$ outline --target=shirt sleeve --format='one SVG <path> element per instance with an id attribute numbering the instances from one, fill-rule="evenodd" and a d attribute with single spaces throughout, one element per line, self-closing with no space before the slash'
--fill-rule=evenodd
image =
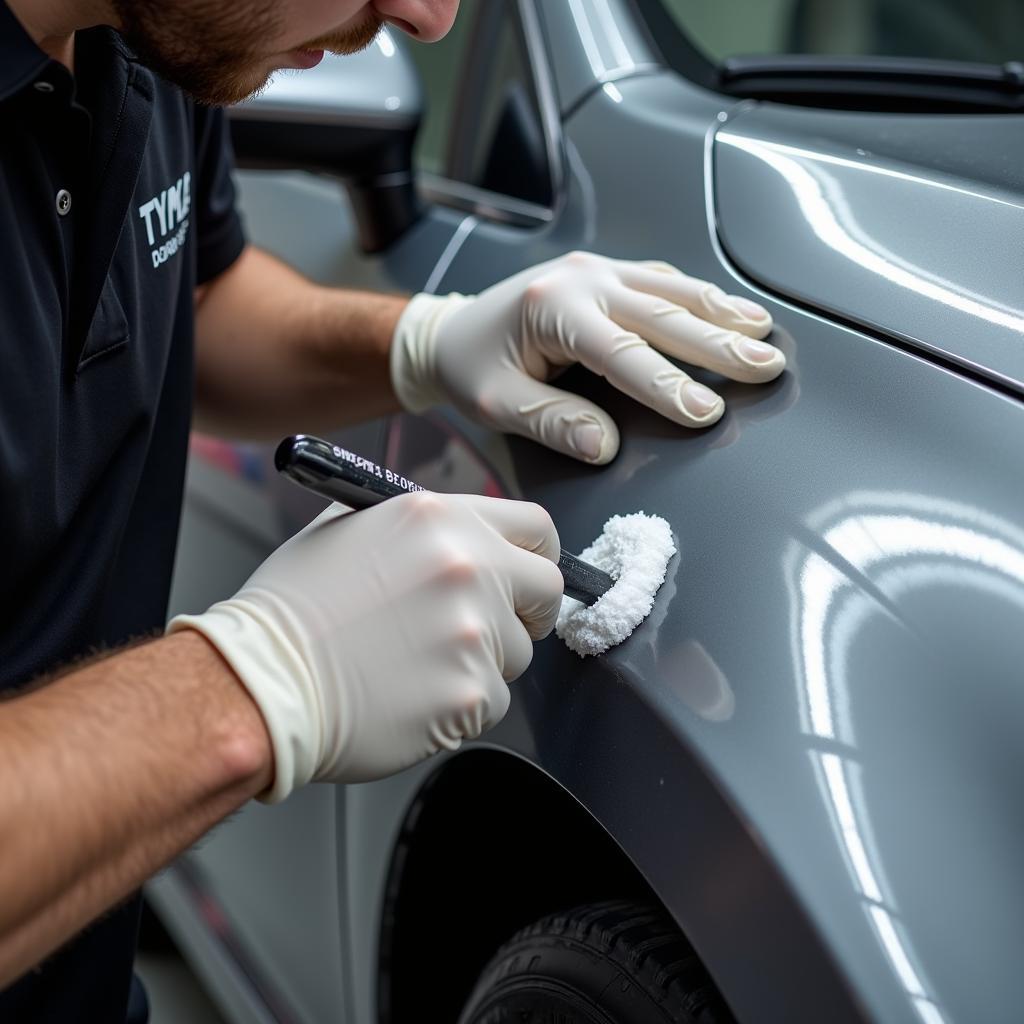
<path id="1" fill-rule="evenodd" d="M 204 284 L 224 271 L 238 258 L 246 244 L 245 232 L 235 205 L 236 192 L 233 180 L 234 159 L 227 119 L 222 109 L 195 105 L 195 134 L 197 187 L 193 188 L 193 215 L 197 238 L 197 284 Z"/>

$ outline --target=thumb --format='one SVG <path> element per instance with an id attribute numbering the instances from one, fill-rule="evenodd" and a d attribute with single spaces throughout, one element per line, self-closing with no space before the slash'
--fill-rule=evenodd
<path id="1" fill-rule="evenodd" d="M 619 450 L 619 433 L 616 424 L 606 412 L 590 401 L 522 374 L 503 376 L 498 383 L 500 400 L 480 403 L 489 424 L 503 431 L 530 438 L 549 448 L 590 464 L 603 465 L 612 460 Z"/>

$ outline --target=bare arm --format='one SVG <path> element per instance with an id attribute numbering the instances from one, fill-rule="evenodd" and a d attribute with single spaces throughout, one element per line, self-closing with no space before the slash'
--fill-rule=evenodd
<path id="1" fill-rule="evenodd" d="M 221 819 L 271 783 L 270 741 L 257 707 L 213 646 L 191 630 L 113 655 L 0 705 L 0 967 L 0 988 L 19 976 L 132 891 Z"/>
<path id="2" fill-rule="evenodd" d="M 215 433 L 269 440 L 297 430 L 324 431 L 396 410 L 398 405 L 390 383 L 388 355 L 394 328 L 408 300 L 402 297 L 327 288 L 313 284 L 269 254 L 250 246 L 229 269 L 197 293 L 197 426 Z"/>

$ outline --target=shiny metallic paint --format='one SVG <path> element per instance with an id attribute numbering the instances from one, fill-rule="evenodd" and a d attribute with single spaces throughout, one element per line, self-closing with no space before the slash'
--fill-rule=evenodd
<path id="1" fill-rule="evenodd" d="M 883 322 L 868 336 L 769 290 L 814 232 L 795 210 L 786 233 L 768 241 L 747 232 L 765 274 L 752 281 L 724 253 L 712 219 L 742 199 L 743 180 L 713 195 L 706 169 L 715 130 L 742 131 L 758 111 L 727 119 L 732 105 L 669 74 L 629 73 L 603 91 L 571 15 L 601 6 L 628 20 L 628 6 L 581 3 L 539 6 L 564 111 L 586 99 L 566 125 L 567 190 L 564 207 L 550 226 L 528 230 L 482 220 L 471 225 L 437 286 L 470 291 L 569 248 L 593 248 L 616 256 L 665 259 L 770 307 L 790 369 L 764 389 L 714 380 L 729 404 L 725 419 L 711 430 L 692 434 L 659 419 L 579 370 L 564 382 L 606 405 L 623 428 L 623 449 L 613 465 L 598 471 L 444 415 L 431 429 L 460 432 L 464 440 L 442 446 L 451 479 L 479 480 L 481 455 L 507 492 L 541 501 L 552 511 L 566 547 L 582 548 L 610 514 L 640 508 L 669 517 L 681 547 L 652 616 L 630 640 L 601 659 L 580 662 L 553 638 L 540 643 L 532 669 L 515 684 L 512 712 L 485 742 L 529 759 L 580 800 L 621 844 L 688 933 L 742 1021 L 1000 1022 L 1016 1019 L 1021 992 L 1016 961 L 1024 945 L 1021 817 L 1015 782 L 1024 775 L 1018 729 L 1022 716 L 1024 540 L 1017 525 L 1024 495 L 1019 402 L 885 341 Z M 336 955 L 349 966 L 293 995 L 309 1021 L 350 1006 L 358 1021 L 372 1021 L 372 944 L 390 845 L 403 812 L 433 763 L 382 783 L 336 790 L 336 850 L 338 906 L 312 900 L 303 924 L 310 950 L 342 921 Z M 235 914 L 260 886 L 279 915 L 291 912 L 286 888 L 331 892 L 321 873 L 296 874 L 295 832 L 270 828 L 274 812 L 256 808 L 242 814 L 268 820 L 259 840 L 241 843 L 236 825 L 218 832 L 197 859 L 226 886 L 238 857 L 264 847 L 262 874 L 228 900 Z M 288 230 L 288 192 L 266 191 L 250 209 L 256 239 L 280 238 L 285 256 L 301 256 L 307 239 Z M 808 261 L 802 285 L 811 299 L 839 294 L 827 263 Z M 254 924 L 248 936 L 260 965 L 275 970 L 274 942 Z M 843 296 L 858 317 L 872 317 L 877 289 Z M 914 327 L 915 305 L 894 294 L 885 311 Z M 979 324 L 971 344 L 994 344 Z M 412 478 L 429 466 L 397 464 Z M 308 799 L 322 805 L 328 790 L 313 789 Z M 384 263 L 379 281 L 396 280 Z"/>
<path id="2" fill-rule="evenodd" d="M 724 247 L 749 276 L 778 292 L 998 377 L 1024 395 L 1024 281 L 1020 268 L 1020 239 L 1024 229 L 1024 174 L 1020 141 L 1024 116 L 935 116 L 812 111 L 765 105 L 746 109 L 718 132 L 714 157 L 718 223 Z"/>

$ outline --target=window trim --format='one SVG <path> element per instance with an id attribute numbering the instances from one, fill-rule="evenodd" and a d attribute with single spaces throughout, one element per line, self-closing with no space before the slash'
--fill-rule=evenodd
<path id="1" fill-rule="evenodd" d="M 554 218 L 554 210 L 546 206 L 530 202 L 428 172 L 421 172 L 416 175 L 417 190 L 426 200 L 461 210 L 492 221 L 527 227 L 550 223 Z"/>
<path id="2" fill-rule="evenodd" d="M 482 219 L 522 227 L 539 227 L 552 223 L 564 204 L 566 187 L 565 154 L 561 120 L 546 48 L 534 0 L 514 0 L 513 20 L 523 45 L 539 110 L 551 184 L 551 206 L 537 204 L 481 188 L 445 175 L 417 172 L 416 176 L 419 192 L 429 201 L 474 214 Z M 469 82 L 482 76 L 486 69 L 485 55 L 471 46 L 471 51 L 457 80 L 457 88 L 461 89 Z M 450 154 L 466 146 L 472 126 L 464 122 L 458 111 L 445 162 L 450 166 Z M 480 33 L 488 18 L 494 20 L 505 13 L 496 3 L 481 9 L 478 22 L 472 28 L 473 38 Z"/>
<path id="3" fill-rule="evenodd" d="M 1016 62 L 998 65 L 926 58 L 891 58 L 868 55 L 847 57 L 813 54 L 763 54 L 729 57 L 717 64 L 693 42 L 682 25 L 661 0 L 632 0 L 653 45 L 668 65 L 693 83 L 735 101 L 746 99 L 778 102 L 795 106 L 879 112 L 948 113 L 1019 113 L 1024 106 L 1024 69 Z"/>

